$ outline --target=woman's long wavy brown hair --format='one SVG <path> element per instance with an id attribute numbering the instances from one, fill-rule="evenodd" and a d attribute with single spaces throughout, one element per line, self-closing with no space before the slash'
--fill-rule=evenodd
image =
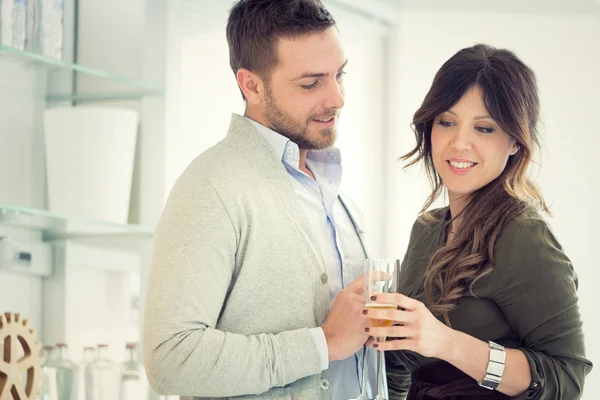
<path id="1" fill-rule="evenodd" d="M 470 195 L 461 214 L 452 216 L 446 225 L 447 229 L 453 220 L 460 217 L 461 225 L 453 239 L 432 256 L 426 273 L 425 290 L 431 304 L 430 310 L 437 315 L 442 315 L 449 325 L 448 313 L 456 307 L 463 296 L 473 293 L 473 285 L 494 268 L 494 249 L 497 237 L 509 221 L 530 208 L 549 212 L 544 200 L 536 185 L 527 177 L 534 150 L 539 144 L 537 126 L 539 115 L 539 99 L 534 72 L 510 51 L 480 44 L 461 50 L 446 62 L 437 73 L 431 87 L 422 104 L 413 116 L 413 128 L 417 143 L 415 148 L 401 158 L 406 163 L 406 168 L 422 161 L 432 186 L 432 191 L 421 212 L 421 218 L 427 220 L 433 218 L 427 211 L 443 190 L 443 182 L 433 165 L 431 139 L 432 126 L 436 117 L 449 110 L 472 88 L 477 87 L 481 90 L 487 110 L 503 131 L 516 140 L 519 149 L 516 154 L 510 157 L 504 170 L 499 177 Z"/>

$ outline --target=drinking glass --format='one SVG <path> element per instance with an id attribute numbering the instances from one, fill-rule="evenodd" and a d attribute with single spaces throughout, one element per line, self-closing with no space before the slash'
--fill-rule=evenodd
<path id="1" fill-rule="evenodd" d="M 366 259 L 364 266 L 364 295 L 367 309 L 395 309 L 398 307 L 394 304 L 388 304 L 370 301 L 371 297 L 384 293 L 396 293 L 397 289 L 397 280 L 400 270 L 400 260 L 396 259 Z M 384 382 L 386 381 L 384 374 L 385 366 L 385 359 L 382 351 L 377 351 L 376 370 L 376 392 L 375 400 L 387 400 L 388 397 Z M 369 319 L 372 327 L 387 327 L 393 324 L 392 320 Z M 375 341 L 379 342 L 386 339 L 377 337 Z"/>

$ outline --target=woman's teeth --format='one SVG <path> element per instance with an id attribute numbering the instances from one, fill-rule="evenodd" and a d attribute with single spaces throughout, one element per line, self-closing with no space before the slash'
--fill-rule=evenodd
<path id="1" fill-rule="evenodd" d="M 450 165 L 454 167 L 454 168 L 463 169 L 469 168 L 475 165 L 475 163 L 467 162 L 463 162 L 449 161 Z"/>

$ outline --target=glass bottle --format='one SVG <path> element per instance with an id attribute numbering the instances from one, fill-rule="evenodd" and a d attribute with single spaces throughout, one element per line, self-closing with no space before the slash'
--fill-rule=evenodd
<path id="1" fill-rule="evenodd" d="M 85 382 L 86 388 L 86 400 L 114 400 L 120 398 L 121 370 L 119 365 L 108 358 L 108 345 L 102 344 L 97 345 L 97 355 L 95 360 L 89 364 L 86 370 Z"/>
<path id="2" fill-rule="evenodd" d="M 78 389 L 78 400 L 85 400 L 85 372 L 90 363 L 93 362 L 96 356 L 95 352 L 95 348 L 90 346 L 85 346 L 83 349 L 83 355 L 82 359 L 79 363 L 78 368 L 79 366 Z"/>
<path id="3" fill-rule="evenodd" d="M 121 400 L 148 399 L 149 394 L 147 382 L 145 378 L 145 373 L 142 365 L 139 361 L 137 345 L 136 343 L 126 343 L 126 357 L 125 361 L 121 366 L 122 370 L 121 391 Z"/>
<path id="4" fill-rule="evenodd" d="M 56 387 L 56 369 L 55 364 L 58 358 L 58 353 L 55 346 L 48 345 L 43 347 L 42 356 L 45 360 L 41 367 L 42 374 L 41 381 L 41 393 L 38 399 L 45 400 L 58 400 L 58 395 Z"/>
<path id="5" fill-rule="evenodd" d="M 56 385 L 59 400 L 77 400 L 78 370 L 77 365 L 68 358 L 68 346 L 62 342 L 56 345 L 58 352 L 58 357 L 56 363 L 54 364 L 56 369 Z"/>

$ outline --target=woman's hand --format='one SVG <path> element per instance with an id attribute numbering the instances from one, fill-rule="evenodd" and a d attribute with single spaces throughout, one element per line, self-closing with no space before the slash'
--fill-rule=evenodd
<path id="1" fill-rule="evenodd" d="M 452 337 L 455 331 L 437 319 L 427 308 L 423 303 L 398 293 L 392 294 L 379 294 L 371 298 L 372 302 L 396 305 L 404 310 L 382 309 L 366 309 L 362 312 L 371 319 L 390 320 L 394 321 L 394 325 L 389 327 L 372 327 L 367 329 L 372 338 L 367 342 L 367 346 L 372 346 L 382 351 L 395 350 L 408 350 L 416 352 L 426 357 L 432 357 L 444 359 L 444 352 L 448 350 L 452 342 Z M 396 338 L 383 342 L 374 342 L 376 337 Z"/>

